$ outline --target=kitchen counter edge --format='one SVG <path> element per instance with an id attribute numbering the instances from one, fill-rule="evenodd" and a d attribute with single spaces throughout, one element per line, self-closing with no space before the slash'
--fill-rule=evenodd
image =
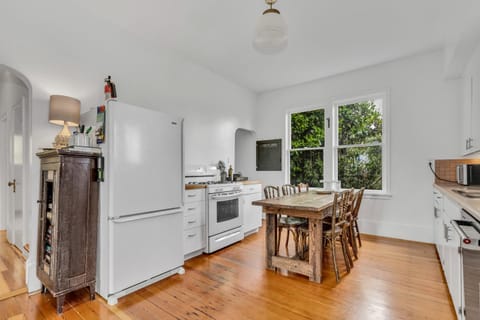
<path id="1" fill-rule="evenodd" d="M 185 190 L 206 189 L 207 185 L 197 184 L 186 184 L 185 186 Z M 257 180 L 249 180 L 245 181 L 239 181 L 241 184 L 246 185 L 258 184 L 262 184 L 261 181 Z"/>
<path id="2" fill-rule="evenodd" d="M 467 187 L 452 183 L 434 183 L 433 186 L 435 188 L 439 191 L 445 196 L 456 203 L 461 207 L 470 213 L 475 216 L 476 219 L 480 220 L 480 199 L 476 199 L 468 198 L 464 197 L 453 191 L 453 189 L 462 190 L 476 190 L 476 191 L 480 190 L 478 187 Z"/>

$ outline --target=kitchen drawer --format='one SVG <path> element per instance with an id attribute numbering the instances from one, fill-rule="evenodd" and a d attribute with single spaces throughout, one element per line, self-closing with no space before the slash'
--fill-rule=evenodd
<path id="1" fill-rule="evenodd" d="M 257 193 L 262 193 L 262 185 L 260 184 L 252 184 L 250 185 L 244 185 L 243 188 L 243 192 L 244 194 Z"/>
<path id="2" fill-rule="evenodd" d="M 205 197 L 206 189 L 196 189 L 192 190 L 186 190 L 185 193 L 185 203 L 189 203 L 197 201 L 204 201 L 205 199 Z"/>
<path id="3" fill-rule="evenodd" d="M 201 226 L 189 229 L 184 231 L 184 255 L 200 250 L 205 248 L 206 244 L 205 239 L 205 226 L 203 225 Z"/>
<path id="4" fill-rule="evenodd" d="M 188 229 L 199 226 L 205 224 L 205 202 L 197 202 L 195 203 L 190 203 L 185 205 L 184 222 L 183 229 Z"/>

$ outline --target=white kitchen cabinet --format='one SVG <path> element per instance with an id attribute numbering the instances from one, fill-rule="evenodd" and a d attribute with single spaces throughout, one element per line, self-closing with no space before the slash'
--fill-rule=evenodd
<path id="1" fill-rule="evenodd" d="M 460 238 L 450 221 L 461 218 L 461 209 L 458 204 L 442 194 L 438 190 L 434 189 L 433 197 L 434 203 L 434 213 L 435 217 L 434 224 L 435 243 L 447 284 L 457 315 L 457 319 L 463 319 L 463 295 L 462 256 L 459 250 Z"/>
<path id="2" fill-rule="evenodd" d="M 262 207 L 252 205 L 252 201 L 261 200 L 262 198 L 262 189 L 261 184 L 251 184 L 249 185 L 245 185 L 243 189 L 243 193 L 242 197 L 243 201 L 243 226 L 244 234 L 247 235 L 254 233 L 258 231 L 262 224 Z"/>
<path id="3" fill-rule="evenodd" d="M 206 189 L 200 189 L 186 190 L 185 195 L 184 217 L 183 224 L 184 237 L 183 241 L 184 257 L 185 260 L 201 254 L 206 246 L 206 223 L 205 225 L 206 217 Z"/>
<path id="4" fill-rule="evenodd" d="M 460 237 L 453 229 L 453 227 L 450 222 L 449 227 L 451 231 L 448 236 L 448 240 L 445 247 L 445 256 L 446 264 L 445 273 L 449 290 L 457 315 L 457 319 L 463 319 L 463 305 L 462 301 L 463 283 L 463 278 L 462 274 L 463 270 L 462 265 L 462 257 L 459 246 L 460 242 Z"/>
<path id="5" fill-rule="evenodd" d="M 480 127 L 479 123 L 480 117 L 480 46 L 474 54 L 466 68 L 463 79 L 463 101 L 462 116 L 463 122 L 462 126 L 463 130 L 462 139 L 462 150 L 464 154 L 470 154 L 474 152 L 480 151 Z"/>
<path id="6" fill-rule="evenodd" d="M 444 239 L 445 232 L 444 223 L 444 198 L 442 194 L 438 190 L 434 189 L 433 193 L 434 215 L 434 241 L 443 269 L 444 265 L 444 244 L 445 240 Z"/>

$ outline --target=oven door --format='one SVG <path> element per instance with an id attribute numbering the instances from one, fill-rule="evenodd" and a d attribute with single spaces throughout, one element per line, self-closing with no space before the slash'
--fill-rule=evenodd
<path id="1" fill-rule="evenodd" d="M 242 226 L 243 218 L 240 197 L 240 193 L 233 194 L 210 194 L 209 197 L 208 230 L 208 235 L 211 236 Z"/>

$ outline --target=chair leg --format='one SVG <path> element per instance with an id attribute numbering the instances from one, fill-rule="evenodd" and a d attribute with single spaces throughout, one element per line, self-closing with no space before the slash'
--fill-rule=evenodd
<path id="1" fill-rule="evenodd" d="M 353 251 L 354 256 L 358 261 L 358 252 L 357 241 L 355 237 L 354 224 L 353 226 L 353 222 L 349 227 L 348 229 L 349 233 L 349 237 Z"/>
<path id="2" fill-rule="evenodd" d="M 346 249 L 345 240 L 343 236 L 340 239 L 343 255 L 347 271 L 347 273 L 349 273 L 351 269 L 351 267 L 350 263 Z"/>
<path id="3" fill-rule="evenodd" d="M 289 240 L 290 230 L 291 232 L 290 228 L 287 228 L 287 235 L 286 240 L 285 247 L 287 251 L 287 255 L 288 253 L 288 246 Z"/>
<path id="4" fill-rule="evenodd" d="M 345 249 L 347 253 L 347 255 L 351 268 L 353 268 L 354 264 L 353 265 L 353 260 L 351 252 L 346 239 L 344 239 L 345 247 Z"/>
<path id="5" fill-rule="evenodd" d="M 293 241 L 294 239 L 295 256 L 298 256 L 299 250 L 298 251 L 299 241 L 299 232 L 298 228 L 297 228 L 290 230 L 292 231 Z"/>
<path id="6" fill-rule="evenodd" d="M 359 244 L 359 247 L 362 247 L 362 244 L 360 234 L 357 220 L 354 220 L 355 226 L 357 233 L 358 240 Z"/>
<path id="7" fill-rule="evenodd" d="M 332 253 L 332 256 L 334 267 L 335 272 L 336 276 L 336 281 L 337 283 L 341 280 L 340 279 L 339 271 L 336 258 L 336 244 L 334 239 L 330 240 L 329 240 Z"/>
<path id="8" fill-rule="evenodd" d="M 345 264 L 347 267 L 347 272 L 351 272 L 350 271 L 353 267 L 353 261 L 352 257 L 350 253 L 350 249 L 348 246 L 347 239 L 343 234 L 340 239 L 340 240 L 342 243 L 343 258 L 345 259 Z"/>
<path id="9" fill-rule="evenodd" d="M 278 255 L 280 245 L 281 235 L 283 229 L 282 227 L 278 227 L 278 233 L 276 241 L 277 241 L 276 246 L 276 251 Z"/>

